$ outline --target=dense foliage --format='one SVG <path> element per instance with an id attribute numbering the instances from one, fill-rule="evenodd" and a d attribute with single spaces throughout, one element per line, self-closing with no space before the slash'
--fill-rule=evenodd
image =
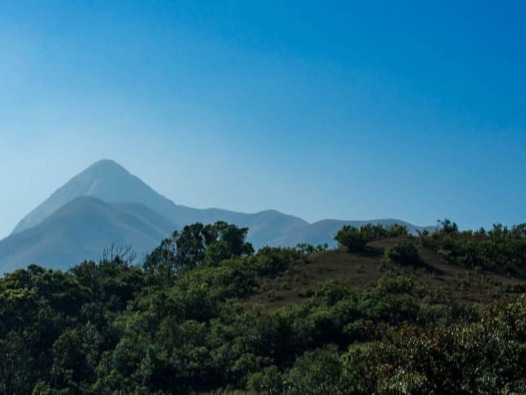
<path id="1" fill-rule="evenodd" d="M 0 278 L 0 393 L 18 394 L 125 393 L 176 393 L 234 391 L 298 394 L 526 393 L 526 297 L 486 305 L 446 304 L 425 296 L 411 277 L 394 276 L 388 270 L 373 288 L 351 290 L 338 280 L 325 282 L 302 303 L 290 304 L 277 309 L 264 306 L 247 306 L 246 299 L 261 290 L 261 285 L 322 251 L 325 247 L 263 248 L 256 252 L 245 240 L 247 229 L 221 222 L 211 225 L 195 224 L 175 233 L 147 256 L 142 265 L 133 265 L 120 254 L 112 254 L 98 263 L 84 262 L 67 272 L 47 270 L 35 265 Z M 431 248 L 457 264 L 520 271 L 524 270 L 524 226 L 508 230 L 499 226 L 489 232 L 460 232 L 449 222 L 436 233 L 410 237 L 404 228 L 365 227 L 361 229 L 344 228 L 340 233 L 361 234 L 367 241 L 396 237 L 396 243 L 384 253 L 389 264 L 412 268 L 420 263 L 419 248 Z"/>
<path id="2" fill-rule="evenodd" d="M 450 262 L 456 264 L 470 268 L 479 268 L 507 274 L 515 274 L 526 275 L 526 224 L 517 225 L 510 229 L 497 223 L 489 232 L 482 228 L 476 231 L 459 231 L 456 224 L 447 219 L 440 222 L 440 229 L 434 233 L 424 232 L 420 234 L 424 246 L 433 250 L 440 254 Z"/>
<path id="3" fill-rule="evenodd" d="M 412 266 L 416 267 L 422 264 L 418 249 L 415 245 L 415 243 L 407 240 L 403 240 L 385 250 L 385 257 L 387 261 L 402 265 Z"/>
<path id="4" fill-rule="evenodd" d="M 349 252 L 363 252 L 366 248 L 367 243 L 374 240 L 385 238 L 390 238 L 394 237 L 407 236 L 408 232 L 407 228 L 398 224 L 394 224 L 386 228 L 381 225 L 366 224 L 360 227 L 350 225 L 346 225 L 335 235 L 335 239 L 341 246 L 345 246 Z"/>

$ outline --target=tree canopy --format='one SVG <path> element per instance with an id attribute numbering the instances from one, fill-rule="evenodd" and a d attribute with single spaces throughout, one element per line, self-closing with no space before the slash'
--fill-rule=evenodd
<path id="1" fill-rule="evenodd" d="M 429 253 L 457 267 L 500 273 L 525 273 L 525 225 L 508 228 L 497 225 L 490 231 L 460 231 L 451 221 L 432 234 L 409 235 L 403 228 L 389 229 L 378 227 L 344 228 L 341 232 L 365 237 L 367 249 L 385 245 L 377 260 L 381 278 L 369 287 L 351 288 L 340 277 L 321 282 L 299 302 L 275 306 L 251 305 L 248 299 L 264 293 L 272 300 L 270 284 L 280 284 L 285 275 L 301 282 L 301 270 L 321 255 L 330 260 L 333 253 L 322 246 L 300 245 L 296 248 L 263 248 L 256 252 L 246 240 L 248 229 L 221 222 L 209 225 L 193 224 L 169 236 L 137 266 L 118 253 L 105 256 L 100 262 L 83 262 L 64 273 L 33 265 L 0 278 L 0 394 L 143 393 L 175 394 L 230 391 L 295 394 L 524 393 L 526 389 L 526 297 L 522 295 L 485 304 L 449 303 L 419 283 L 420 264 Z M 364 248 L 344 253 L 357 260 Z"/>

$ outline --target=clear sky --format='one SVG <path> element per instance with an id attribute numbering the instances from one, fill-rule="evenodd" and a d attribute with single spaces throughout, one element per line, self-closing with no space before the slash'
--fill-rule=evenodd
<path id="1" fill-rule="evenodd" d="M 0 2 L 0 237 L 6 236 L 20 219 L 67 180 L 100 158 L 112 158 L 174 202 L 194 207 L 218 207 L 247 212 L 272 208 L 313 221 L 325 218 L 354 219 L 399 218 L 421 225 L 435 224 L 437 219 L 449 217 L 463 228 L 526 222 L 526 30 L 524 1 L 350 1 L 245 1 L 208 1 L 22 0 Z"/>

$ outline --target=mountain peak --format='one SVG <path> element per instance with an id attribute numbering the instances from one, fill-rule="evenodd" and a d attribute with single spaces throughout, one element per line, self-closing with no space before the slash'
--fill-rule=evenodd
<path id="1" fill-rule="evenodd" d="M 83 171 L 86 172 L 95 170 L 100 171 L 113 171 L 117 170 L 125 172 L 129 174 L 129 172 L 121 165 L 113 160 L 109 159 L 102 159 L 100 160 L 95 162 Z"/>
<path id="2" fill-rule="evenodd" d="M 165 204 L 167 199 L 158 194 L 137 177 L 131 174 L 121 165 L 110 159 L 103 159 L 96 162 L 75 176 L 53 193 L 50 197 L 37 207 L 19 222 L 12 233 L 17 233 L 26 229 L 36 226 L 65 204 L 79 197 L 94 197 L 106 201 L 133 202 L 149 204 L 154 207 Z"/>

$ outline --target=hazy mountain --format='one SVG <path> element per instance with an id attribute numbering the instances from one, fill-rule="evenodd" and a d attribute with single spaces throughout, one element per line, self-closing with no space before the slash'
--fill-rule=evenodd
<path id="1" fill-rule="evenodd" d="M 303 219 L 269 210 L 254 214 L 247 214 L 218 209 L 197 209 L 175 204 L 156 192 L 137 177 L 131 174 L 120 165 L 110 160 L 102 160 L 95 163 L 66 183 L 41 204 L 20 221 L 13 231 L 13 234 L 26 230 L 39 224 L 65 204 L 81 196 L 95 197 L 107 202 L 128 202 L 139 203 L 170 219 L 179 229 L 188 224 L 197 222 L 211 223 L 221 220 L 250 228 L 249 238 L 257 247 L 265 244 L 271 239 L 282 236 L 294 229 L 307 224 Z"/>
<path id="2" fill-rule="evenodd" d="M 101 160 L 74 177 L 60 188 L 19 222 L 10 236 L 0 242 L 0 274 L 31 263 L 35 263 L 51 267 L 68 267 L 85 259 L 98 259 L 104 249 L 113 244 L 119 247 L 131 245 L 139 255 L 157 246 L 164 237 L 188 224 L 199 222 L 207 224 L 221 220 L 249 228 L 248 240 L 257 248 L 265 245 L 290 246 L 305 242 L 313 244 L 328 243 L 334 245 L 333 237 L 344 224 L 360 225 L 371 222 L 389 225 L 396 222 L 405 225 L 412 231 L 420 228 L 397 220 L 350 221 L 324 220 L 311 224 L 299 218 L 272 210 L 268 210 L 253 214 L 247 214 L 214 208 L 206 209 L 197 209 L 176 204 L 156 192 L 137 177 L 131 174 L 121 166 L 110 160 Z"/>
<path id="3" fill-rule="evenodd" d="M 132 202 L 142 204 L 160 213 L 170 209 L 174 204 L 156 192 L 138 178 L 113 161 L 109 160 L 102 160 L 95 163 L 79 174 L 74 177 L 61 187 L 20 221 L 12 232 L 17 233 L 35 226 L 42 222 L 65 204 L 79 197 L 95 197 L 107 202 Z"/>
<path id="4" fill-rule="evenodd" d="M 131 246 L 140 258 L 145 253 L 157 246 L 162 239 L 172 232 L 175 225 L 169 220 L 143 205 L 135 203 L 106 203 L 99 199 L 91 197 L 80 197 L 66 204 L 35 227 L 11 235 L 0 242 L 0 274 L 34 263 L 51 268 L 65 269 L 86 259 L 98 260 L 102 255 L 103 251 L 113 244 L 117 247 Z"/>
<path id="5" fill-rule="evenodd" d="M 396 223 L 407 227 L 411 233 L 425 229 L 433 231 L 434 227 L 421 227 L 413 225 L 404 221 L 393 219 L 359 220 L 350 221 L 340 220 L 328 219 L 309 224 L 297 228 L 281 237 L 276 238 L 269 242 L 270 245 L 277 245 L 293 246 L 299 243 L 307 243 L 315 245 L 326 243 L 331 247 L 336 246 L 334 236 L 344 225 L 361 226 L 367 224 L 379 224 L 386 227 Z"/>

